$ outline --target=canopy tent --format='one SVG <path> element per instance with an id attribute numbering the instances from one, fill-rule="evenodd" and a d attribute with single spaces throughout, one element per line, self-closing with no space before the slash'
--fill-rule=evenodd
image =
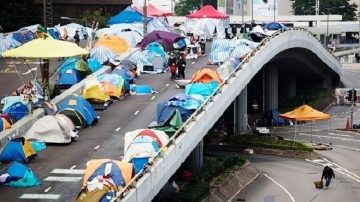
<path id="1" fill-rule="evenodd" d="M 303 105 L 293 110 L 283 114 L 279 114 L 280 117 L 286 119 L 290 120 L 295 121 L 295 129 L 294 142 L 296 138 L 296 127 L 297 121 L 312 121 L 327 120 L 331 118 L 330 114 L 328 114 L 318 111 L 307 105 Z"/>
<path id="2" fill-rule="evenodd" d="M 124 39 L 113 35 L 105 35 L 101 37 L 100 37 L 96 43 L 95 45 L 96 47 L 99 46 L 108 48 L 117 54 L 122 54 L 129 51 L 130 50 L 130 46 L 128 42 Z"/>
<path id="3" fill-rule="evenodd" d="M 217 71 L 209 67 L 203 67 L 196 71 L 192 77 L 191 82 L 191 83 L 200 82 L 204 83 L 208 83 L 212 81 L 215 81 L 219 83 L 217 84 L 222 84 L 223 81 L 221 77 L 217 72 Z"/>
<path id="4" fill-rule="evenodd" d="M 127 8 L 116 15 L 110 18 L 107 23 L 109 25 L 124 23 L 128 23 L 143 22 L 144 18 L 143 14 L 142 14 L 129 6 Z M 147 17 L 147 21 L 151 20 L 152 19 L 151 17 Z"/>
<path id="5" fill-rule="evenodd" d="M 70 143 L 73 138 L 77 137 L 77 133 L 74 132 L 75 128 L 71 120 L 64 115 L 58 114 L 56 116 L 48 115 L 41 118 L 34 123 L 30 129 L 26 132 L 25 137 L 26 139 L 31 140 L 39 141 L 47 143 Z"/>
<path id="6" fill-rule="evenodd" d="M 67 116 L 71 119 L 75 126 L 80 127 L 84 127 L 92 125 L 97 119 L 97 116 L 91 105 L 81 96 L 75 95 L 70 95 L 61 100 L 57 105 L 58 109 L 57 113 L 63 114 Z"/>
<path id="7" fill-rule="evenodd" d="M 148 4 L 147 7 L 147 11 L 146 11 L 148 16 L 158 17 L 165 16 L 172 16 L 173 14 L 172 12 L 164 11 L 161 10 L 157 8 L 153 5 L 152 4 Z M 139 12 L 143 14 L 142 10 L 139 9 L 135 7 L 135 9 Z"/>
<path id="8" fill-rule="evenodd" d="M 32 171 L 31 169 L 21 163 L 14 161 L 4 170 L 0 172 L 0 176 L 5 176 L 5 180 L 3 177 L 0 181 L 0 185 L 4 184 L 4 185 L 12 187 L 30 187 L 40 185 L 41 183 L 38 178 Z"/>
<path id="9" fill-rule="evenodd" d="M 23 163 L 26 163 L 30 160 L 35 157 L 36 153 L 36 152 L 32 146 L 29 141 L 28 141 L 24 138 L 16 138 L 18 139 L 14 139 L 7 142 L 0 154 L 0 162 L 8 162 L 15 161 Z"/>
<path id="10" fill-rule="evenodd" d="M 53 39 L 50 37 L 44 37 L 46 38 L 41 38 L 30 41 L 31 42 L 26 43 L 19 47 L 11 50 L 5 51 L 2 56 L 5 57 L 12 57 L 33 58 L 52 58 L 67 57 L 71 57 L 79 55 L 86 55 L 90 53 L 88 51 L 78 46 L 74 43 L 63 41 Z"/>
<path id="11" fill-rule="evenodd" d="M 225 31 L 225 28 L 229 26 L 229 16 L 222 13 L 216 10 L 213 6 L 209 5 L 206 5 L 197 11 L 190 14 L 186 16 L 185 27 L 187 31 L 187 32 L 194 33 L 194 32 L 205 36 L 209 38 L 211 37 L 214 32 L 216 27 L 218 35 L 224 35 Z"/>
<path id="12" fill-rule="evenodd" d="M 143 39 L 140 43 L 137 44 L 137 47 L 141 47 L 139 48 L 144 49 L 152 42 L 157 42 L 164 46 L 165 50 L 166 51 L 170 51 L 174 49 L 174 43 L 175 43 L 181 40 L 185 40 L 185 37 L 182 36 L 174 33 L 163 31 L 154 31 L 150 33 L 145 37 Z M 179 47 L 179 49 L 183 48 L 185 47 Z"/>

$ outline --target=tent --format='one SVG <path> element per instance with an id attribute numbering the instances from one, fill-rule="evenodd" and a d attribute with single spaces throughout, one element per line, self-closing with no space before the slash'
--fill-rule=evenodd
<path id="1" fill-rule="evenodd" d="M 83 92 L 83 96 L 89 103 L 94 104 L 103 104 L 107 103 L 111 100 L 109 96 L 102 87 L 102 86 L 99 81 L 95 80 L 97 79 L 93 79 L 85 82 L 85 86 Z"/>
<path id="2" fill-rule="evenodd" d="M 217 81 L 212 81 L 208 83 L 195 83 L 187 84 L 185 87 L 185 94 L 188 95 L 197 94 L 201 95 L 205 97 L 209 96 L 218 88 L 219 84 Z"/>
<path id="3" fill-rule="evenodd" d="M 12 34 L 10 34 L 6 36 L 0 35 L 0 55 L 1 57 L 2 53 L 6 51 L 20 46 L 21 44 L 21 43 L 14 39 L 13 40 Z"/>
<path id="4" fill-rule="evenodd" d="M 108 159 L 96 159 L 88 161 L 87 166 L 83 179 L 83 185 L 81 190 L 77 197 L 77 201 L 87 201 L 91 202 L 100 201 L 110 201 L 116 198 L 117 193 L 120 189 L 125 187 L 130 181 L 133 175 L 133 168 L 132 164 Z"/>
<path id="5" fill-rule="evenodd" d="M 171 102 L 164 101 L 166 102 L 159 102 L 157 105 L 157 123 L 159 126 L 168 125 L 169 123 L 176 114 L 176 111 L 178 111 L 180 115 L 182 123 L 183 122 L 184 122 L 190 117 L 194 110 L 181 107 L 182 106 L 171 105 Z"/>
<path id="6" fill-rule="evenodd" d="M 73 85 L 78 83 L 81 81 L 81 77 L 78 71 L 77 69 L 76 71 L 76 63 L 80 60 L 77 58 L 67 58 L 59 67 L 59 78 L 57 82 L 58 87 L 61 89 L 65 89 L 69 88 Z"/>
<path id="7" fill-rule="evenodd" d="M 20 163 L 15 161 L 10 164 L 6 169 L 1 172 L 0 173 L 0 185 L 3 184 L 7 186 L 16 187 L 30 187 L 40 185 L 41 183 L 38 178 L 32 171 L 31 169 L 24 165 Z"/>
<path id="8" fill-rule="evenodd" d="M 116 74 L 120 76 L 124 79 L 125 79 L 125 87 L 126 91 L 130 90 L 130 88 L 129 84 L 133 83 L 134 79 L 134 75 L 127 69 L 125 68 L 121 68 L 123 67 L 119 66 L 117 67 L 110 73 L 115 74 Z"/>
<path id="9" fill-rule="evenodd" d="M 92 59 L 96 59 L 98 61 L 102 64 L 103 64 L 111 59 L 113 59 L 117 58 L 117 55 L 109 48 L 108 48 L 101 46 L 97 46 L 90 50 L 90 56 Z"/>
<path id="10" fill-rule="evenodd" d="M 80 127 L 89 126 L 93 124 L 97 120 L 97 116 L 91 105 L 82 97 L 77 95 L 70 95 L 61 100 L 57 105 L 58 111 L 57 113 L 66 115 L 70 118 L 76 127 Z"/>
<path id="11" fill-rule="evenodd" d="M 130 50 L 130 46 L 128 42 L 124 39 L 114 35 L 103 35 L 105 36 L 101 36 L 95 44 L 96 48 L 97 47 L 99 46 L 108 48 L 117 54 L 122 54 L 129 51 Z"/>
<path id="12" fill-rule="evenodd" d="M 176 110 L 174 111 L 161 110 L 160 108 L 157 108 L 157 120 L 151 123 L 150 124 L 148 127 L 149 128 L 158 130 L 163 131 L 170 137 L 181 127 L 183 123 L 180 111 L 178 109 L 174 108 L 167 108 L 171 110 L 174 109 Z"/>
<path id="13" fill-rule="evenodd" d="M 296 127 L 297 121 L 312 121 L 327 120 L 331 118 L 330 114 L 326 114 L 322 112 L 318 111 L 307 105 L 303 105 L 293 110 L 283 114 L 279 114 L 280 117 L 285 119 L 295 121 L 295 129 L 294 142 L 296 138 Z"/>
<path id="14" fill-rule="evenodd" d="M 0 154 L 0 162 L 7 162 L 16 161 L 22 163 L 26 163 L 30 160 L 36 156 L 36 152 L 32 146 L 29 141 L 28 141 L 24 138 L 16 138 L 18 139 L 14 139 L 7 142 Z"/>
<path id="15" fill-rule="evenodd" d="M 130 94 L 133 95 L 143 95 L 150 94 L 154 93 L 153 89 L 150 86 L 146 85 L 131 85 L 130 90 Z"/>
<path id="16" fill-rule="evenodd" d="M 48 143 L 70 143 L 73 138 L 77 137 L 77 133 L 75 132 L 75 128 L 71 120 L 67 116 L 60 114 L 55 115 L 57 116 L 48 115 L 38 119 L 26 133 L 24 137 L 29 140 L 33 140 Z"/>
<path id="17" fill-rule="evenodd" d="M 113 99 L 121 99 L 125 98 L 125 92 L 126 94 L 125 85 L 125 80 L 120 76 L 116 74 L 103 74 L 98 76 L 98 79 L 103 87 L 106 94 L 107 94 Z"/>
<path id="18" fill-rule="evenodd" d="M 2 114 L 1 112 L 0 117 L 6 119 L 7 122 L 11 125 L 15 124 L 16 122 L 16 118 L 13 116 L 9 114 L 3 113 Z M 6 125 L 5 128 L 7 128 Z"/>
<path id="19" fill-rule="evenodd" d="M 87 61 L 88 67 L 91 71 L 92 72 L 94 73 L 95 72 L 102 68 L 102 64 L 96 59 L 92 58 L 89 58 Z"/>
<path id="20" fill-rule="evenodd" d="M 273 31 L 283 29 L 287 29 L 287 28 L 284 24 L 277 22 L 270 22 L 266 24 L 265 24 L 263 28 L 267 30 L 269 30 Z"/>
<path id="21" fill-rule="evenodd" d="M 28 114 L 28 106 L 24 104 L 21 102 L 16 102 L 14 103 L 4 111 L 4 113 L 9 114 L 15 117 L 16 121 L 18 121 Z"/>
<path id="22" fill-rule="evenodd" d="M 225 28 L 229 26 L 229 16 L 222 13 L 216 10 L 213 6 L 209 5 L 206 5 L 198 10 L 186 16 L 185 27 L 188 33 L 193 33 L 195 32 L 204 36 L 210 38 L 214 32 L 216 27 L 216 29 L 218 34 L 223 36 L 225 32 Z"/>
<path id="23" fill-rule="evenodd" d="M 130 147 L 131 143 L 136 137 L 141 136 L 147 136 L 153 139 L 159 147 L 160 148 L 166 146 L 169 141 L 169 137 L 162 131 L 150 129 L 137 129 L 139 130 L 131 131 L 126 133 L 124 139 L 124 154 L 129 147 Z"/>
<path id="24" fill-rule="evenodd" d="M 144 49 L 152 42 L 157 42 L 164 46 L 166 52 L 167 51 L 172 51 L 174 48 L 174 43 L 175 43 L 181 40 L 185 40 L 185 37 L 182 36 L 174 33 L 163 31 L 154 31 L 145 36 L 141 42 L 137 44 L 137 47 Z M 179 47 L 179 49 L 183 48 L 185 47 Z"/>
<path id="25" fill-rule="evenodd" d="M 147 67 L 152 67 L 151 69 L 153 69 L 153 66 L 151 62 L 147 59 L 144 53 L 140 50 L 137 50 L 133 52 L 125 59 L 128 60 L 129 60 L 136 64 L 138 73 L 146 71 Z"/>
<path id="26" fill-rule="evenodd" d="M 176 95 L 171 97 L 168 101 L 169 105 L 180 107 L 181 107 L 188 110 L 195 110 L 199 108 L 205 100 L 205 99 L 203 96 L 195 94 L 191 95 L 179 94 Z"/>
<path id="27" fill-rule="evenodd" d="M 127 8 L 116 15 L 110 18 L 107 23 L 109 25 L 111 25 L 123 23 L 130 23 L 143 22 L 144 18 L 144 16 L 139 12 L 129 6 Z M 151 20 L 152 19 L 151 17 L 147 17 L 147 21 Z"/>
<path id="28" fill-rule="evenodd" d="M 171 16 L 174 14 L 171 12 L 163 11 L 157 8 L 153 5 L 152 4 L 148 4 L 147 7 L 147 15 L 149 16 L 158 17 L 167 16 Z M 139 9 L 135 7 L 134 10 L 135 8 L 138 12 L 142 13 L 142 10 Z"/>
<path id="29" fill-rule="evenodd" d="M 64 29 L 66 29 L 67 35 L 70 39 L 73 39 L 74 34 L 75 36 L 76 31 L 79 31 L 79 34 L 80 40 L 87 39 L 88 35 L 88 33 L 85 27 L 79 24 L 73 23 L 69 23 L 71 24 L 64 25 L 58 28 L 59 31 L 61 35 L 64 35 Z"/>
<path id="30" fill-rule="evenodd" d="M 151 64 L 151 68 L 143 69 L 143 72 L 150 73 L 163 73 L 168 67 L 168 62 L 165 55 L 162 55 L 152 50 L 145 50 L 144 53 L 146 58 Z"/>
<path id="31" fill-rule="evenodd" d="M 22 102 L 23 104 L 27 104 L 27 102 L 23 101 L 22 101 L 20 96 L 8 96 L 6 97 L 1 100 L 1 105 L 2 103 L 3 107 L 1 111 L 5 111 L 6 109 L 16 102 Z"/>
<path id="32" fill-rule="evenodd" d="M 217 71 L 209 67 L 203 67 L 196 71 L 192 77 L 191 82 L 191 83 L 200 82 L 204 83 L 208 83 L 214 80 L 215 81 L 219 83 L 217 84 L 222 84 L 223 81 L 221 77 L 217 72 Z"/>
<path id="33" fill-rule="evenodd" d="M 8 121 L 8 120 L 2 117 L 0 119 L 0 132 L 7 129 L 11 128 L 11 125 Z"/>

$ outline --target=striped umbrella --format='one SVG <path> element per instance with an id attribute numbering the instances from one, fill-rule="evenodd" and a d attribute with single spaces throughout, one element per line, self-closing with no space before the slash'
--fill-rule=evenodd
<path id="1" fill-rule="evenodd" d="M 97 60 L 102 64 L 111 59 L 115 59 L 117 56 L 116 54 L 109 49 L 105 47 L 100 46 L 94 47 L 96 48 L 91 49 L 90 53 L 90 57 Z"/>

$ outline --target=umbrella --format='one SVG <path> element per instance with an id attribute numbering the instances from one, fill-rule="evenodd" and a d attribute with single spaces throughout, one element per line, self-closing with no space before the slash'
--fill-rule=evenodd
<path id="1" fill-rule="evenodd" d="M 81 55 L 86 55 L 90 53 L 88 51 L 78 46 L 74 43 L 63 41 L 53 39 L 50 37 L 45 37 L 43 38 L 36 39 L 24 44 L 17 48 L 10 50 L 4 52 L 2 56 L 5 57 L 12 57 L 35 58 L 42 58 L 46 59 L 48 58 L 71 57 Z"/>
<path id="2" fill-rule="evenodd" d="M 113 59 L 117 57 L 115 53 L 111 50 L 108 48 L 102 46 L 98 46 L 94 48 L 90 51 L 90 57 L 97 60 L 102 64 L 111 59 Z"/>

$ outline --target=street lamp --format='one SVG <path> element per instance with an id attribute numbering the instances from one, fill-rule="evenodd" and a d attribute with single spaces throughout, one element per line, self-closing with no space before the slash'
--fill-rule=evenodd
<path id="1" fill-rule="evenodd" d="M 143 13 L 144 20 L 143 21 L 143 36 L 145 37 L 147 34 L 147 0 L 144 0 Z"/>
<path id="2" fill-rule="evenodd" d="M 273 10 L 274 8 L 273 15 L 274 20 L 273 18 L 274 23 L 276 20 L 276 0 L 274 0 Z"/>
<path id="3" fill-rule="evenodd" d="M 324 8 L 325 12 L 326 10 L 327 18 L 327 26 L 326 31 L 325 44 L 325 48 L 328 49 L 327 44 L 328 44 L 329 30 L 329 15 L 331 14 L 330 12 L 334 9 L 336 8 Z M 344 7 L 346 6 L 341 6 L 337 8 L 336 9 L 346 8 Z"/>

